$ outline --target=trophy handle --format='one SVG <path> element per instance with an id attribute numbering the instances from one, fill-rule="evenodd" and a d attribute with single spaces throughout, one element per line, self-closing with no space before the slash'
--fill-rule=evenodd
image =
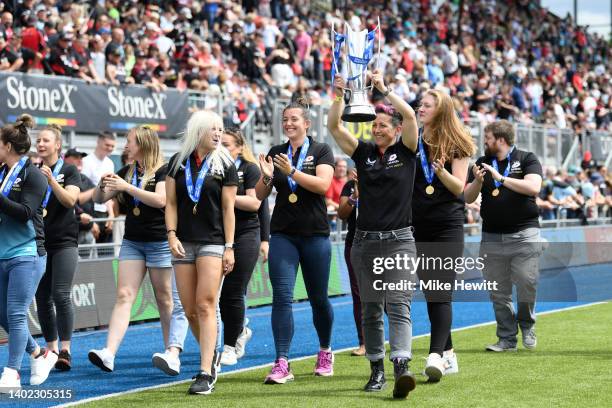
<path id="1" fill-rule="evenodd" d="M 352 90 L 348 88 L 344 88 L 344 101 L 346 105 L 348 105 L 352 97 Z"/>

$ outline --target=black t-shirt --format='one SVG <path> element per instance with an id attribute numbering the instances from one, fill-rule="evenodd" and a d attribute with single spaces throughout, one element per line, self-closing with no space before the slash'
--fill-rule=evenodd
<path id="1" fill-rule="evenodd" d="M 126 193 L 120 193 L 117 198 L 119 202 L 125 210 L 126 217 L 124 238 L 131 241 L 142 242 L 153 242 L 166 241 L 165 214 L 164 208 L 153 208 L 140 201 L 138 207 L 141 213 L 136 217 L 133 212 L 135 205 L 133 196 Z M 153 177 L 149 179 L 143 189 L 150 192 L 155 192 L 157 183 L 164 182 L 167 174 L 167 165 L 163 164 L 155 173 Z M 120 169 L 117 173 L 118 176 L 124 179 L 131 184 L 133 177 L 125 178 L 130 171 L 131 164 Z M 139 186 L 142 180 L 143 173 L 138 171 L 137 182 Z"/>
<path id="2" fill-rule="evenodd" d="M 273 184 L 277 191 L 277 195 L 271 221 L 271 232 L 306 236 L 321 235 L 328 236 L 330 232 L 324 195 L 320 195 L 309 191 L 298 185 L 295 193 L 298 197 L 297 203 L 290 203 L 288 199 L 291 192 L 287 178 L 276 166 L 274 172 Z M 309 137 L 310 145 L 301 169 L 304 174 L 316 176 L 316 166 L 326 164 L 334 167 L 334 157 L 331 149 L 327 144 L 314 141 Z M 278 154 L 287 154 L 289 142 L 279 145 L 273 146 L 267 155 L 272 158 Z M 293 154 L 293 166 L 296 166 L 301 152 L 301 146 Z"/>
<path id="3" fill-rule="evenodd" d="M 496 188 L 489 172 L 486 172 L 482 189 L 481 216 L 483 220 L 482 231 L 493 233 L 514 233 L 532 227 L 539 228 L 538 211 L 535 197 L 523 195 L 501 186 L 497 197 L 492 197 L 492 191 Z M 508 178 L 523 179 L 528 174 L 537 174 L 542 176 L 542 167 L 535 154 L 515 149 L 510 156 L 511 166 Z M 477 160 L 476 165 L 480 165 L 484 162 L 492 166 L 492 157 L 483 156 Z M 505 159 L 498 164 L 500 174 L 504 174 L 508 161 Z M 468 182 L 474 182 L 473 172 L 469 172 Z"/>
<path id="4" fill-rule="evenodd" d="M 260 171 L 258 165 L 254 164 L 243 159 L 237 170 L 238 182 L 238 186 L 237 195 L 245 195 L 247 189 L 254 189 L 260 177 Z M 236 234 L 253 229 L 259 229 L 259 219 L 257 211 L 253 212 L 244 211 L 237 208 L 235 208 L 236 222 Z"/>
<path id="5" fill-rule="evenodd" d="M 432 184 L 434 191 L 432 195 L 428 195 L 425 190 L 428 185 L 421 165 L 420 156 L 420 152 L 416 152 L 416 171 L 412 204 L 412 216 L 413 224 L 425 227 L 429 225 L 463 225 L 465 204 L 463 194 L 459 197 L 456 196 L 446 188 L 439 178 L 435 175 Z M 452 164 L 446 161 L 445 168 L 449 173 L 452 173 Z M 426 143 L 424 143 L 424 149 L 428 154 L 428 148 Z M 432 161 L 428 158 L 428 165 Z"/>
<path id="6" fill-rule="evenodd" d="M 357 209 L 358 208 L 354 207 L 351 212 L 350 216 L 347 220 L 347 226 L 348 226 L 346 238 L 345 243 L 349 245 L 352 244 L 354 237 L 356 225 Z M 349 180 L 343 187 L 342 191 L 340 196 L 350 197 L 353 193 L 355 184 L 354 180 Z"/>
<path id="7" fill-rule="evenodd" d="M 416 155 L 400 141 L 388 147 L 381 159 L 378 148 L 374 143 L 359 141 L 358 147 L 353 154 L 352 158 L 355 162 L 358 174 L 360 199 L 359 204 L 359 216 L 357 220 L 357 229 L 365 231 L 386 231 L 404 228 L 411 225 L 412 207 L 412 197 L 414 184 L 416 161 Z"/>
<path id="8" fill-rule="evenodd" d="M 81 192 L 85 192 L 90 190 L 96 187 L 96 185 L 88 177 L 83 174 L 80 174 L 80 179 L 81 181 L 80 186 Z M 94 217 L 94 203 L 92 199 L 86 202 L 79 205 L 84 212 Z"/>
<path id="9" fill-rule="evenodd" d="M 175 179 L 178 220 L 177 230 L 176 234 L 179 239 L 188 242 L 193 242 L 203 244 L 214 244 L 221 245 L 225 244 L 222 207 L 222 186 L 238 186 L 238 176 L 234 164 L 224 166 L 224 174 L 212 174 L 211 169 L 206 176 L 195 215 L 193 213 L 194 204 L 188 194 L 185 175 L 185 168 L 186 160 L 190 160 L 192 176 L 192 183 L 196 182 L 200 168 L 197 165 L 193 153 L 175 170 L 174 163 L 178 160 L 177 155 L 173 156 L 168 165 L 169 170 L 168 176 Z"/>
<path id="10" fill-rule="evenodd" d="M 47 215 L 44 219 L 45 229 L 45 244 L 47 251 L 73 247 L 77 247 L 78 231 L 78 224 L 76 220 L 74 207 L 68 208 L 64 207 L 57 199 L 52 190 L 46 207 L 47 211 Z M 81 182 L 80 176 L 77 168 L 73 165 L 64 163 L 56 178 L 57 183 L 64 188 L 68 186 L 75 186 L 80 188 Z M 54 171 L 57 162 L 51 167 L 51 171 Z"/>

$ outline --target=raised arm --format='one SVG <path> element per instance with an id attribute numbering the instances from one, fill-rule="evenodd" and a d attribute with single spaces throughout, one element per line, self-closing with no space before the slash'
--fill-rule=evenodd
<path id="1" fill-rule="evenodd" d="M 401 137 L 402 143 L 409 149 L 414 152 L 416 152 L 418 140 L 418 129 L 415 112 L 409 104 L 401 97 L 393 93 L 391 89 L 387 87 L 384 83 L 382 72 L 378 69 L 375 69 L 372 75 L 372 83 L 388 100 L 392 105 L 403 117 Z"/>
<path id="2" fill-rule="evenodd" d="M 327 127 L 329 131 L 342 151 L 347 155 L 352 156 L 358 145 L 358 140 L 350 134 L 350 132 L 341 124 L 341 114 L 344 107 L 344 101 L 343 99 L 344 89 L 346 85 L 344 80 L 341 75 L 337 74 L 334 79 L 334 85 L 335 97 L 328 113 Z"/>

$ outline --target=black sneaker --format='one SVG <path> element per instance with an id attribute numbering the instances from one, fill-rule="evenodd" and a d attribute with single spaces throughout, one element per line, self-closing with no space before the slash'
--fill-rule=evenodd
<path id="1" fill-rule="evenodd" d="M 213 357 L 212 365 L 211 370 L 211 376 L 213 379 L 212 385 L 213 383 L 213 386 L 216 382 L 218 377 L 218 374 L 221 370 L 221 361 L 222 353 L 218 352 L 219 351 L 215 349 Z"/>
<path id="2" fill-rule="evenodd" d="M 395 383 L 393 393 L 393 397 L 398 399 L 402 399 L 407 397 L 410 391 L 414 390 L 416 386 L 416 378 L 414 374 L 408 370 L 408 364 L 409 360 L 405 358 L 398 358 L 393 360 L 394 369 Z"/>
<path id="3" fill-rule="evenodd" d="M 195 380 L 189 388 L 189 394 L 193 394 L 206 395 L 211 394 L 214 389 L 213 377 L 205 372 L 201 371 L 195 376 L 191 378 Z"/>
<path id="4" fill-rule="evenodd" d="M 364 391 L 369 392 L 379 392 L 383 390 L 386 386 L 386 381 L 384 373 L 384 360 L 383 359 L 376 361 L 370 361 L 371 370 L 371 374 L 370 378 L 368 382 L 364 387 Z"/>
<path id="5" fill-rule="evenodd" d="M 62 349 L 58 355 L 58 359 L 55 365 L 55 368 L 61 371 L 69 371 L 71 368 L 71 356 L 68 350 L 64 349 Z"/>

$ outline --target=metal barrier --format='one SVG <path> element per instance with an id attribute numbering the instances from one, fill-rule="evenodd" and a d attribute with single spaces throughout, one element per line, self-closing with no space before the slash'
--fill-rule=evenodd
<path id="1" fill-rule="evenodd" d="M 585 133 L 579 138 L 575 135 L 572 129 L 560 129 L 549 125 L 516 123 L 515 127 L 516 133 L 516 144 L 524 149 L 535 153 L 540 159 L 543 165 L 567 168 L 571 164 L 578 164 L 581 160 L 581 152 L 594 149 L 596 140 L 598 144 L 597 149 L 602 151 L 603 157 L 600 161 L 608 166 L 612 165 L 612 133 L 604 131 L 590 131 Z M 310 113 L 311 125 L 309 133 L 313 138 L 330 145 L 335 155 L 342 156 L 344 155 L 327 130 L 326 125 L 329 106 L 310 106 Z M 285 99 L 276 99 L 273 108 L 272 135 L 274 144 L 279 144 L 284 141 L 282 129 L 282 112 L 289 100 Z M 484 129 L 487 123 L 474 119 L 464 122 L 470 130 L 477 148 L 476 157 L 484 155 Z M 371 123 L 346 124 L 347 128 L 356 138 L 367 141 L 371 139 Z"/>

